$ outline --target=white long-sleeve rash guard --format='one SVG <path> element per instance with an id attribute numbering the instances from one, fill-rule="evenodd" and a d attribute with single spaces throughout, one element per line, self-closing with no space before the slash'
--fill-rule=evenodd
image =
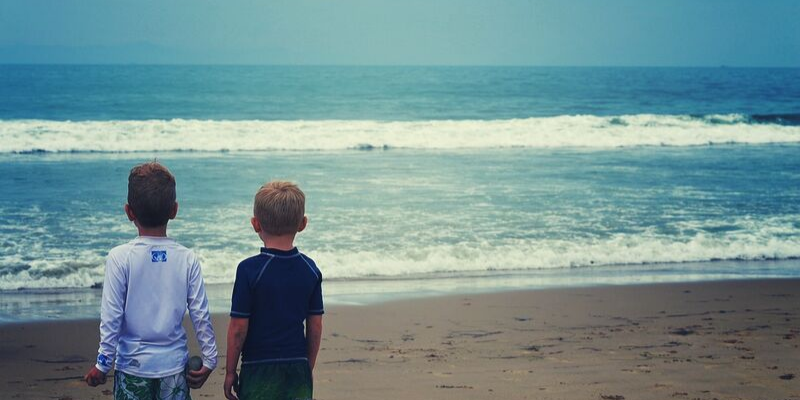
<path id="1" fill-rule="evenodd" d="M 210 369 L 215 369 L 217 361 L 217 349 L 200 265 L 194 253 L 170 238 L 140 236 L 130 242 L 112 249 L 107 257 L 101 309 L 100 344 L 96 367 L 107 374 L 116 359 L 116 369 L 132 375 L 148 378 L 158 378 L 173 375 L 182 371 L 188 358 L 187 337 L 182 325 L 183 317 L 188 309 L 202 353 L 203 365 Z"/>

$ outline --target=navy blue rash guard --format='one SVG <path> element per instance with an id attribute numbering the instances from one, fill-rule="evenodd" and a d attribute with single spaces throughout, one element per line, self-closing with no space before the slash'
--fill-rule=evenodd
<path id="1" fill-rule="evenodd" d="M 305 319 L 311 315 L 320 315 L 324 313 L 321 288 L 322 276 L 314 262 L 295 248 L 286 251 L 263 247 L 260 254 L 246 259 L 239 264 L 233 291 L 231 317 L 249 319 L 247 336 L 242 351 L 242 363 L 277 362 L 307 359 L 307 345 L 304 326 Z"/>

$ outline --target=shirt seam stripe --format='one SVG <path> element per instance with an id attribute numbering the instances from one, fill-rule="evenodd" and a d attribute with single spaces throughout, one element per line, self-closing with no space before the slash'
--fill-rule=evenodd
<path id="1" fill-rule="evenodd" d="M 261 254 L 270 255 L 268 256 L 279 258 L 294 258 L 299 256 L 302 254 L 298 253 L 293 255 L 287 255 L 289 256 L 283 255 L 278 255 L 273 253 L 265 252 L 262 251 Z"/>
<path id="2" fill-rule="evenodd" d="M 253 289 L 257 285 L 267 267 L 274 258 L 274 254 L 270 259 L 265 262 L 260 271 L 253 284 Z"/>
<path id="3" fill-rule="evenodd" d="M 320 278 L 320 277 L 311 265 L 306 258 L 306 257 L 301 254 L 300 255 L 301 257 L 305 262 L 308 267 L 317 279 L 318 281 Z"/>

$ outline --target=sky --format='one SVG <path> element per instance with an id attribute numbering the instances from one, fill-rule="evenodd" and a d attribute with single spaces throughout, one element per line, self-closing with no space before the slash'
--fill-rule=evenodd
<path id="1" fill-rule="evenodd" d="M 0 5 L 0 63 L 282 64 L 315 65 L 523 65 L 546 66 L 693 66 L 800 67 L 800 0 L 317 0 L 1 0 Z"/>

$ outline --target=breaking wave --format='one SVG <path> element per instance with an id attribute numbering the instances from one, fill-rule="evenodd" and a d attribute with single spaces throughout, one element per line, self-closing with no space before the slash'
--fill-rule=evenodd
<path id="1" fill-rule="evenodd" d="M 160 120 L 70 121 L 30 120 L 0 120 L 0 153 L 75 152 L 144 152 L 195 151 L 201 152 L 299 150 L 366 150 L 395 148 L 426 149 L 555 148 L 565 147 L 606 148 L 642 146 L 698 146 L 720 144 L 800 143 L 800 114 L 748 115 L 736 114 L 699 116 L 639 114 L 616 116 L 596 116 L 580 115 L 501 120 L 441 120 L 392 122 L 361 120 L 300 121 Z"/>
<path id="2" fill-rule="evenodd" d="M 783 260 L 800 258 L 800 238 L 794 233 L 782 237 L 769 232 L 775 229 L 767 229 L 763 232 L 751 235 L 745 234 L 735 237 L 700 234 L 686 238 L 650 237 L 635 235 L 620 235 L 609 238 L 589 241 L 549 240 L 523 240 L 501 243 L 489 242 L 433 245 L 424 247 L 410 246 L 403 250 L 349 251 L 335 252 L 305 249 L 321 268 L 326 280 L 339 280 L 416 277 L 432 274 L 445 274 L 456 276 L 472 273 L 500 271 L 542 270 L 558 268 L 588 268 L 613 265 L 632 265 L 733 260 Z M 85 260 L 80 264 L 75 263 L 76 254 L 51 255 L 32 262 L 8 257 L 0 261 L 0 290 L 27 288 L 89 287 L 102 282 L 104 257 L 96 252 L 84 252 L 78 258 Z M 204 276 L 206 283 L 232 283 L 235 275 L 235 264 L 230 260 L 241 260 L 253 254 L 233 252 L 205 251 L 201 248 L 195 248 L 203 266 Z"/>

